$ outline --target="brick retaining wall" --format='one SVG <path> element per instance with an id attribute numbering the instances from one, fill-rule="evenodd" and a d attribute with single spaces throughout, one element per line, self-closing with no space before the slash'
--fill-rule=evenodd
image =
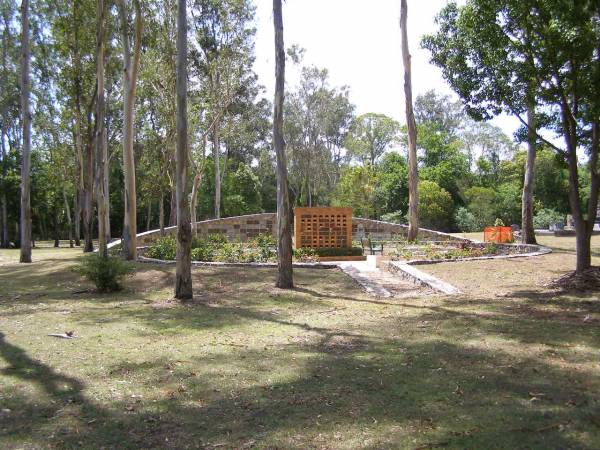
<path id="1" fill-rule="evenodd" d="M 256 214 L 208 220 L 197 222 L 198 234 L 202 235 L 218 233 L 225 234 L 230 241 L 246 241 L 261 234 L 271 234 L 276 237 L 276 213 L 261 213 Z M 352 234 L 354 240 L 359 240 L 365 236 L 377 240 L 399 239 L 407 236 L 408 226 L 369 219 L 352 217 Z M 439 241 L 470 242 L 470 240 L 431 230 L 419 229 L 419 240 Z M 138 246 L 148 245 L 160 235 L 160 230 L 153 230 L 138 234 Z M 175 234 L 177 227 L 169 227 L 164 229 L 166 234 Z"/>

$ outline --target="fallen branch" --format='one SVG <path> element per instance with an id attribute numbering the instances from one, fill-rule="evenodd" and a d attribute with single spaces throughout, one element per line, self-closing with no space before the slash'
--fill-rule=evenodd
<path id="1" fill-rule="evenodd" d="M 73 339 L 77 337 L 75 336 L 74 336 L 72 332 L 67 332 L 69 333 L 62 333 L 64 334 L 56 333 L 52 333 L 48 334 L 48 336 L 60 338 L 65 339 Z"/>

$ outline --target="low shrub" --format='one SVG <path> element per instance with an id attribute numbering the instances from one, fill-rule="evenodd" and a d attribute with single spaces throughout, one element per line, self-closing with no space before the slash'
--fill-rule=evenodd
<path id="1" fill-rule="evenodd" d="M 347 248 L 321 248 L 315 249 L 316 255 L 323 257 L 350 256 L 363 256 L 363 251 L 361 247 L 349 247 Z"/>
<path id="2" fill-rule="evenodd" d="M 93 283 L 99 292 L 111 292 L 121 290 L 120 282 L 123 278 L 135 271 L 135 267 L 132 264 L 128 263 L 117 257 L 112 257 L 104 258 L 97 254 L 92 254 L 79 259 L 78 265 L 73 269 L 78 273 Z"/>
<path id="3" fill-rule="evenodd" d="M 147 249 L 146 254 L 147 257 L 163 260 L 176 260 L 176 248 L 177 244 L 176 239 L 174 235 L 166 235 L 158 239 Z"/>
<path id="4" fill-rule="evenodd" d="M 227 262 L 231 263 L 240 262 L 247 262 L 243 260 L 243 248 L 241 244 L 237 243 L 225 243 L 220 247 L 218 251 L 215 255 L 215 261 L 222 262 Z"/>
<path id="5" fill-rule="evenodd" d="M 482 251 L 484 255 L 495 255 L 498 251 L 498 246 L 494 243 L 487 243 L 483 249 L 483 251 Z"/>
<path id="6" fill-rule="evenodd" d="M 455 211 L 454 220 L 457 227 L 459 231 L 464 232 L 474 232 L 482 230 L 482 225 L 472 212 L 467 209 L 468 208 L 460 207 Z"/>
<path id="7" fill-rule="evenodd" d="M 262 234 L 244 243 L 232 243 L 227 241 L 227 237 L 222 234 L 211 234 L 202 236 L 194 236 L 192 240 L 192 247 L 191 256 L 192 260 L 197 261 L 212 262 L 210 261 L 239 263 L 240 262 L 264 262 L 275 261 L 277 257 L 275 239 L 270 235 Z M 153 258 L 165 260 L 174 260 L 176 257 L 176 240 L 175 236 L 169 235 L 158 239 L 146 252 L 146 256 Z"/>
<path id="8" fill-rule="evenodd" d="M 318 256 L 314 248 L 298 248 L 293 250 L 293 256 L 296 261 L 303 262 L 318 262 Z"/>

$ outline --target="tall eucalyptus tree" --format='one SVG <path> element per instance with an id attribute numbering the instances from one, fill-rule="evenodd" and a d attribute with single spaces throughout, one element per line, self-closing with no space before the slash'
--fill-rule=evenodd
<path id="1" fill-rule="evenodd" d="M 191 240 L 192 240 L 188 194 L 187 172 L 189 155 L 188 150 L 187 92 L 187 15 L 186 0 L 178 0 L 177 23 L 177 78 L 176 82 L 177 102 L 177 141 L 176 164 L 177 238 L 177 252 L 175 298 L 183 300 L 188 300 L 193 298 L 191 271 Z"/>
<path id="2" fill-rule="evenodd" d="M 20 224 L 20 263 L 31 263 L 31 240 L 32 236 L 31 231 L 32 226 L 31 215 L 31 190 L 30 177 L 31 155 L 31 122 L 30 99 L 30 64 L 31 52 L 30 43 L 29 0 L 22 0 L 21 7 L 21 93 L 22 135 L 21 176 L 21 201 Z"/>
<path id="3" fill-rule="evenodd" d="M 283 136 L 283 114 L 285 79 L 285 55 L 283 33 L 282 4 L 281 0 L 273 0 L 273 8 L 275 55 L 276 64 L 275 69 L 276 79 L 274 105 L 273 134 L 273 140 L 277 161 L 277 222 L 278 238 L 277 242 L 278 258 L 278 275 L 276 286 L 285 289 L 293 288 L 292 250 L 291 227 L 291 216 L 287 180 L 287 167 L 285 147 L 286 143 Z"/>
<path id="4" fill-rule="evenodd" d="M 404 70 L 404 86 L 406 114 L 406 118 L 408 130 L 408 166 L 409 170 L 408 174 L 409 190 L 409 212 L 408 210 L 409 221 L 408 240 L 413 241 L 417 239 L 418 235 L 418 180 L 417 157 L 417 132 L 413 109 L 412 96 L 411 59 L 408 42 L 407 19 L 408 15 L 407 4 L 407 0 L 401 0 L 401 7 L 400 24 L 402 39 L 402 54 Z"/>
<path id="5" fill-rule="evenodd" d="M 118 0 L 118 7 L 121 26 L 121 37 L 123 49 L 123 160 L 124 186 L 124 214 L 123 237 L 123 252 L 125 259 L 132 260 L 137 259 L 137 225 L 135 164 L 133 144 L 134 140 L 134 111 L 137 82 L 141 56 L 142 34 L 142 14 L 139 0 L 133 0 L 135 12 L 135 19 L 133 35 L 133 55 L 131 47 L 128 6 L 129 0 Z"/>

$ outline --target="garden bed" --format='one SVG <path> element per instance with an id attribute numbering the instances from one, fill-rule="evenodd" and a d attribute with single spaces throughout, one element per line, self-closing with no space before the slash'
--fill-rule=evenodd
<path id="1" fill-rule="evenodd" d="M 414 245 L 399 246 L 391 256 L 391 261 L 403 261 L 408 264 L 414 265 L 425 264 L 432 264 L 453 261 L 464 261 L 484 259 L 509 258 L 531 256 L 537 256 L 551 252 L 551 250 L 538 245 L 518 244 L 510 244 L 476 243 L 474 242 L 469 244 L 459 243 L 460 244 Z"/>
<path id="2" fill-rule="evenodd" d="M 224 234 L 210 234 L 193 237 L 191 255 L 192 263 L 197 265 L 210 264 L 221 265 L 228 264 L 243 265 L 266 266 L 277 265 L 277 253 L 276 242 L 271 235 L 263 234 L 243 242 L 230 242 Z M 293 255 L 294 263 L 310 264 L 333 261 L 361 261 L 367 258 L 363 256 L 361 248 L 351 247 L 349 248 L 303 248 L 295 249 Z M 176 238 L 171 234 L 158 239 L 150 245 L 138 248 L 140 256 L 152 262 L 165 261 L 174 261 L 176 257 Z"/>

